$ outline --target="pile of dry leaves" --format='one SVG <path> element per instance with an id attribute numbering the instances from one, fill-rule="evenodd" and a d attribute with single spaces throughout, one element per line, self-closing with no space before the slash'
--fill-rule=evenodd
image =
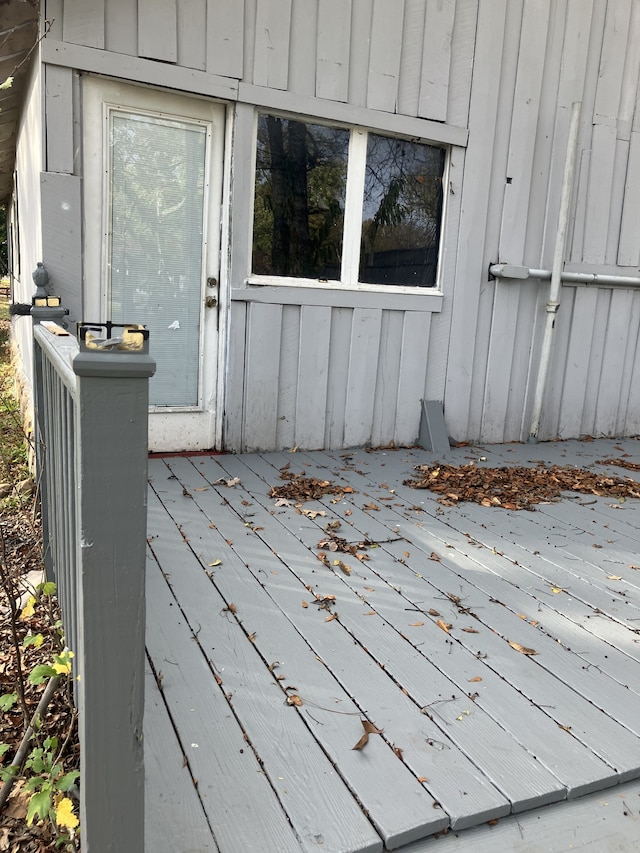
<path id="1" fill-rule="evenodd" d="M 477 466 L 474 462 L 460 466 L 437 464 L 416 466 L 418 474 L 415 478 L 405 480 L 404 484 L 419 489 L 427 489 L 441 495 L 437 502 L 447 506 L 454 506 L 461 502 L 474 502 L 488 507 L 495 506 L 512 510 L 531 509 L 535 504 L 558 500 L 562 492 L 569 491 L 618 498 L 625 497 L 640 498 L 640 484 L 630 478 L 622 478 L 575 467 L 539 464 L 534 467 L 521 466 L 492 468 Z M 625 460 L 605 460 L 603 464 L 622 464 Z"/>
<path id="2" fill-rule="evenodd" d="M 293 473 L 289 470 L 290 462 L 280 469 L 280 478 L 286 481 L 284 485 L 271 487 L 270 497 L 296 504 L 320 499 L 327 495 L 338 495 L 348 493 L 353 493 L 353 489 L 347 486 L 338 486 L 327 480 L 323 480 L 313 477 L 306 477 L 302 475 Z"/>

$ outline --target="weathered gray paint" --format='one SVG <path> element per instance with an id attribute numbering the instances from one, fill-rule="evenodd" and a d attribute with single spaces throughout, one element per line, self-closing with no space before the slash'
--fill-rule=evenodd
<path id="1" fill-rule="evenodd" d="M 142 732 L 143 725 L 145 608 L 144 579 L 146 528 L 148 381 L 156 366 L 146 353 L 80 351 L 73 337 L 57 337 L 37 326 L 34 330 L 37 352 L 36 403 L 41 447 L 38 458 L 45 481 L 43 513 L 47 515 L 49 558 L 59 590 L 67 643 L 73 652 L 82 778 L 80 805 L 83 850 L 137 853 L 144 848 L 144 774 Z"/>
<path id="2" fill-rule="evenodd" d="M 70 173 L 70 68 L 225 100 L 234 105 L 234 134 L 231 152 L 229 286 L 224 305 L 230 317 L 224 397 L 224 443 L 229 449 L 285 447 L 299 438 L 302 446 L 316 446 L 321 428 L 309 430 L 307 403 L 299 393 L 313 359 L 329 366 L 323 415 L 325 447 L 353 441 L 412 441 L 417 427 L 412 412 L 421 399 L 443 399 L 448 432 L 456 439 L 511 440 L 527 437 L 548 284 L 487 282 L 487 266 L 492 260 L 546 269 L 551 265 L 571 103 L 582 101 L 579 159 L 566 258 L 575 271 L 636 274 L 639 259 L 637 177 L 640 172 L 640 112 L 637 108 L 640 12 L 632 0 L 491 0 L 405 0 L 398 5 L 370 0 L 252 0 L 246 3 L 170 0 L 160 2 L 48 0 L 44 13 L 56 21 L 40 52 L 48 74 L 45 95 L 47 169 Z M 452 146 L 441 264 L 442 295 L 350 292 L 248 285 L 252 194 L 253 121 L 256 108 L 271 109 L 438 141 Z M 564 287 L 557 321 L 552 370 L 539 437 L 640 432 L 637 293 Z M 292 355 L 302 332 L 288 306 L 330 307 L 332 333 L 310 354 L 301 343 L 297 370 Z M 357 366 L 349 355 L 355 316 L 360 311 L 383 312 L 362 340 L 363 352 L 380 354 L 373 385 L 386 399 L 371 406 L 359 383 L 371 381 L 370 364 Z M 413 310 L 422 314 L 423 346 L 402 344 Z M 271 363 L 270 381 L 256 387 L 257 361 Z M 392 416 L 387 405 L 389 380 L 402 388 Z M 321 401 L 326 380 L 322 372 L 310 399 Z M 287 339 L 273 341 L 273 319 Z M 83 177 L 74 151 L 73 175 Z M 80 287 L 75 274 L 69 289 Z"/>
<path id="3" fill-rule="evenodd" d="M 315 850 L 317 827 L 330 816 L 325 846 L 356 853 L 376 840 L 353 832 L 349 820 L 350 799 L 334 808 L 324 757 L 317 757 L 309 780 L 307 758 L 318 746 L 360 803 L 388 848 L 417 853 L 442 845 L 472 853 L 490 812 L 481 808 L 499 791 L 521 823 L 530 847 L 559 850 L 604 838 L 590 820 L 584 795 L 594 791 L 617 815 L 607 830 L 633 847 L 636 827 L 627 797 L 638 789 L 623 780 L 638 776 L 640 657 L 634 628 L 640 608 L 640 583 L 626 567 L 623 595 L 603 594 L 611 558 L 628 563 L 638 547 L 637 502 L 629 500 L 614 512 L 605 499 L 566 498 L 532 512 L 513 512 L 467 504 L 444 508 L 429 491 L 415 491 L 402 484 L 414 465 L 437 459 L 461 464 L 485 454 L 489 465 L 545 462 L 586 466 L 611 455 L 635 452 L 630 439 L 617 450 L 615 441 L 453 448 L 441 456 L 419 450 L 248 454 L 151 461 L 150 526 L 149 651 L 171 719 L 194 776 L 218 846 L 225 853 L 251 848 L 255 823 L 265 827 L 264 851 L 290 849 L 275 828 L 285 812 L 298 833 L 302 849 Z M 313 518 L 294 507 L 275 507 L 270 492 L 284 463 L 289 470 L 351 486 L 355 491 L 307 505 L 327 514 Z M 317 562 L 318 543 L 331 519 L 342 521 L 340 532 L 349 542 L 374 541 L 364 562 L 340 553 L 351 573 Z M 385 730 L 361 751 L 353 751 L 359 712 Z M 506 813 L 492 829 L 508 848 L 519 832 Z M 334 621 L 313 606 L 313 594 L 336 594 Z M 292 684 L 304 703 L 297 709 L 283 704 Z M 536 649 L 537 656 L 524 656 L 508 646 L 509 639 Z M 310 798 L 308 806 L 290 787 L 297 778 Z M 427 838 L 443 827 L 442 817 L 457 829 L 443 837 Z M 590 540 L 616 540 L 609 548 L 591 549 Z M 429 607 L 453 626 L 446 635 Z M 444 747 L 425 749 L 421 735 Z M 244 821 L 248 798 L 256 820 Z M 562 583 L 568 592 L 552 594 L 552 583 Z M 219 483 L 231 477 L 241 479 L 233 488 Z M 566 841 L 557 845 L 550 826 Z M 495 799 L 493 814 L 504 809 Z"/>

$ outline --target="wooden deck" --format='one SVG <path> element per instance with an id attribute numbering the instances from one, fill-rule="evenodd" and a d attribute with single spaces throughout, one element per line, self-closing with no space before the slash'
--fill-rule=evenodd
<path id="1" fill-rule="evenodd" d="M 518 512 L 467 504 L 444 508 L 431 492 L 402 486 L 416 464 L 435 461 L 427 451 L 401 449 L 153 459 L 150 464 L 147 644 L 149 663 L 145 731 L 147 782 L 147 853 L 331 851 L 374 851 L 402 848 L 403 852 L 511 850 L 636 850 L 640 836 L 640 502 L 570 494 L 561 501 Z M 640 462 L 639 441 L 601 441 L 457 448 L 438 460 L 491 466 L 542 461 L 586 467 L 613 456 Z M 354 490 L 297 508 L 277 505 L 269 493 L 287 462 L 291 471 L 330 480 Z M 330 565 L 319 562 L 317 545 L 334 519 L 342 524 L 336 534 L 352 543 L 369 542 L 367 561 L 325 548 Z M 363 733 L 362 719 L 381 729 L 360 751 L 352 749 Z M 611 467 L 619 477 L 639 473 Z M 537 652 L 525 655 L 510 643 Z M 219 483 L 238 477 L 238 485 Z"/>

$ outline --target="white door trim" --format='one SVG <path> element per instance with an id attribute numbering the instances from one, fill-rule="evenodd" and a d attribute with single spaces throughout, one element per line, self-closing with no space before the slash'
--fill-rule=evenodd
<path id="1" fill-rule="evenodd" d="M 201 297 L 214 296 L 221 303 L 222 287 L 208 288 L 207 281 L 211 276 L 220 281 L 225 253 L 220 250 L 223 183 L 228 188 L 229 180 L 228 153 L 229 129 L 225 127 L 225 106 L 216 102 L 105 79 L 87 76 L 83 80 L 84 265 L 83 319 L 90 321 L 107 320 L 109 244 L 109 194 L 108 190 L 109 168 L 108 128 L 110 113 L 115 109 L 162 118 L 206 125 L 210 136 L 208 154 L 208 189 L 206 196 L 204 263 L 205 271 L 201 285 Z M 150 412 L 150 449 L 159 451 L 208 449 L 221 446 L 225 343 L 228 312 L 220 305 L 215 308 L 201 308 L 208 315 L 201 325 L 199 405 L 190 409 L 155 407 Z"/>

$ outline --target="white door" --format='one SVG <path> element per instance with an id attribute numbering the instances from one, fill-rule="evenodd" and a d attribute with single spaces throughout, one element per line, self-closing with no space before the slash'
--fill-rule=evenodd
<path id="1" fill-rule="evenodd" d="M 225 112 L 220 104 L 87 77 L 83 85 L 85 208 L 85 322 L 143 323 L 150 329 L 150 350 L 158 368 L 150 383 L 149 449 L 170 451 L 214 448 L 218 436 L 216 403 L 218 382 L 218 320 L 221 204 Z"/>

